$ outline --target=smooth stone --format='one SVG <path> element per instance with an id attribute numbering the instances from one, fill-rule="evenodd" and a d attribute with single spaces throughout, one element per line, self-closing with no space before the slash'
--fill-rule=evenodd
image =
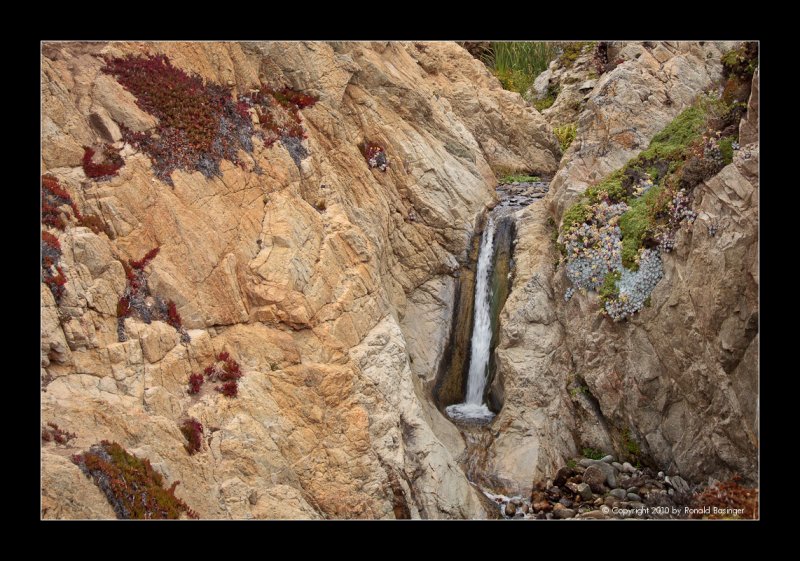
<path id="1" fill-rule="evenodd" d="M 596 461 L 597 460 L 587 459 L 589 458 L 584 458 L 578 461 L 579 465 L 580 465 L 587 468 L 593 465 Z"/>
<path id="2" fill-rule="evenodd" d="M 559 504 L 560 504 L 570 509 L 573 505 L 573 501 L 565 497 L 559 500 Z"/>
<path id="3" fill-rule="evenodd" d="M 621 470 L 627 473 L 631 473 L 631 474 L 635 473 L 636 469 L 628 462 L 623 462 Z"/>
<path id="4" fill-rule="evenodd" d="M 562 466 L 556 473 L 554 480 L 554 485 L 559 487 L 564 485 L 568 481 L 566 480 L 574 474 L 574 470 L 567 466 Z"/>
<path id="5" fill-rule="evenodd" d="M 659 471 L 657 475 L 659 479 L 660 478 L 663 479 L 664 477 L 664 473 L 663 471 Z"/>
<path id="6" fill-rule="evenodd" d="M 576 514 L 575 510 L 568 508 L 564 508 L 553 511 L 553 516 L 557 519 L 565 519 L 574 518 Z"/>
<path id="7" fill-rule="evenodd" d="M 600 510 L 594 510 L 585 513 L 581 515 L 581 518 L 592 519 L 607 519 L 607 515 Z"/>
<path id="8" fill-rule="evenodd" d="M 616 468 L 616 469 L 620 471 L 624 471 L 623 466 L 623 465 L 617 462 L 611 462 L 612 466 Z"/>
<path id="9" fill-rule="evenodd" d="M 635 487 L 630 487 L 626 489 L 628 493 L 638 493 L 638 487 L 633 486 Z"/>
<path id="10" fill-rule="evenodd" d="M 611 455 L 606 455 L 599 460 L 606 463 L 609 463 L 614 462 L 615 458 Z"/>
<path id="11" fill-rule="evenodd" d="M 589 485 L 585 483 L 580 483 L 582 484 L 577 485 L 577 492 L 584 501 L 588 501 L 592 499 L 593 494 Z"/>
<path id="12" fill-rule="evenodd" d="M 512 502 L 510 502 L 505 505 L 505 510 L 504 508 L 505 515 L 509 517 L 513 517 L 516 512 L 516 505 Z"/>
<path id="13" fill-rule="evenodd" d="M 637 502 L 641 502 L 641 500 L 642 500 L 640 496 L 632 492 L 628 492 L 630 493 L 627 493 L 627 499 L 630 501 Z"/>
<path id="14" fill-rule="evenodd" d="M 625 499 L 627 495 L 626 491 L 623 489 L 617 488 L 612 490 L 609 494 L 621 500 Z"/>
<path id="15" fill-rule="evenodd" d="M 592 491 L 596 493 L 603 493 L 603 485 L 606 479 L 606 474 L 597 466 L 592 465 L 587 468 L 583 475 L 583 482 L 589 485 Z"/>

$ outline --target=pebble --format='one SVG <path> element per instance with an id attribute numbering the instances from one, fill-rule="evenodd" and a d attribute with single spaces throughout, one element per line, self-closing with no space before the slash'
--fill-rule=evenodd
<path id="1" fill-rule="evenodd" d="M 623 469 L 623 465 L 617 462 L 612 462 L 611 465 L 615 468 L 620 471 L 626 471 Z"/>
<path id="2" fill-rule="evenodd" d="M 627 498 L 629 501 L 640 502 L 642 500 L 640 496 L 632 492 L 628 492 L 630 493 L 627 493 Z"/>
<path id="3" fill-rule="evenodd" d="M 631 474 L 635 473 L 636 469 L 628 462 L 624 462 L 621 467 L 621 470 L 627 473 L 631 473 Z"/>
<path id="4" fill-rule="evenodd" d="M 626 491 L 624 489 L 616 488 L 609 492 L 610 495 L 615 497 L 621 500 L 625 499 L 627 495 Z"/>
<path id="5" fill-rule="evenodd" d="M 659 479 L 660 478 L 663 479 L 665 474 L 664 473 L 663 471 L 659 471 L 657 475 Z"/>
<path id="6" fill-rule="evenodd" d="M 573 505 L 573 501 L 565 497 L 559 500 L 559 503 L 568 508 L 572 507 Z"/>
<path id="7" fill-rule="evenodd" d="M 577 486 L 577 493 L 584 501 L 588 501 L 592 499 L 593 494 L 589 485 L 585 483 L 582 483 Z"/>
<path id="8" fill-rule="evenodd" d="M 627 488 L 627 492 L 630 493 L 638 493 L 638 487 L 634 487 L 636 486 Z"/>
<path id="9" fill-rule="evenodd" d="M 574 474 L 573 470 L 567 466 L 563 466 L 557 471 L 553 482 L 555 486 L 561 486 L 566 483 L 568 478 Z"/>
<path id="10" fill-rule="evenodd" d="M 563 519 L 574 518 L 576 514 L 575 510 L 568 508 L 564 508 L 557 510 L 555 510 L 553 514 L 554 518 L 559 519 Z"/>
<path id="11" fill-rule="evenodd" d="M 516 512 L 516 505 L 512 502 L 510 502 L 505 505 L 505 515 L 509 517 L 513 517 Z"/>
<path id="12" fill-rule="evenodd" d="M 608 463 L 614 462 L 615 458 L 611 455 L 607 455 L 602 458 L 601 459 L 600 461 Z"/>
<path id="13" fill-rule="evenodd" d="M 583 482 L 589 485 L 593 492 L 599 493 L 603 492 L 603 485 L 606 479 L 606 474 L 597 466 L 592 465 L 587 468 L 583 475 Z"/>
<path id="14" fill-rule="evenodd" d="M 600 510 L 594 510 L 582 514 L 580 518 L 595 519 L 606 519 L 607 517 L 605 513 Z"/>
<path id="15" fill-rule="evenodd" d="M 528 513 L 530 509 L 529 505 L 525 503 L 525 504 L 522 505 L 520 510 L 523 514 L 527 514 Z"/>

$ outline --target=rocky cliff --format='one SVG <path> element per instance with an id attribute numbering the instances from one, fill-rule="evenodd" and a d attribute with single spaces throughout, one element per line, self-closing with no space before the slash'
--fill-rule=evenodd
<path id="1" fill-rule="evenodd" d="M 699 215 L 692 228 L 679 231 L 674 251 L 663 257 L 664 277 L 652 293 L 650 306 L 621 324 L 601 316 L 597 293 L 580 294 L 565 302 L 564 295 L 569 285 L 554 240 L 566 209 L 588 188 L 646 149 L 651 138 L 722 76 L 721 57 L 734 46 L 726 43 L 632 43 L 612 45 L 616 63 L 598 79 L 584 54 L 568 72 L 554 62 L 543 78 L 566 77 L 569 84 L 590 84 L 572 117 L 558 101 L 543 113 L 557 125 L 575 116 L 578 135 L 564 156 L 543 207 L 531 206 L 518 223 L 517 277 L 501 318 L 502 331 L 498 351 L 498 375 L 504 380 L 507 403 L 495 422 L 495 439 L 488 457 L 500 485 L 513 492 L 524 492 L 531 482 L 553 476 L 560 463 L 586 446 L 623 456 L 636 455 L 663 469 L 700 482 L 737 473 L 751 481 L 757 479 L 758 340 L 758 76 L 756 71 L 748 112 L 741 126 L 741 148 L 734 153 L 733 162 L 695 188 L 693 208 Z M 568 96 L 574 96 L 574 88 L 564 88 Z"/>
<path id="2" fill-rule="evenodd" d="M 69 458 L 103 440 L 115 441 L 137 457 L 147 459 L 168 484 L 181 481 L 174 493 L 203 518 L 484 517 L 484 507 L 454 459 L 464 447 L 457 432 L 431 404 L 423 389 L 432 379 L 447 333 L 455 272 L 464 258 L 476 218 L 493 199 L 495 172 L 518 170 L 553 175 L 560 153 L 549 125 L 517 95 L 503 90 L 482 65 L 453 43 L 47 43 L 42 48 L 42 172 L 52 186 L 48 199 L 55 207 L 45 228 L 47 252 L 60 250 L 59 273 L 41 285 L 42 419 L 77 435 L 65 444 L 45 443 L 42 455 L 44 518 L 110 518 L 114 514 L 100 491 Z M 274 110 L 296 91 L 319 100 L 293 112 L 305 138 L 283 134 L 279 143 L 238 137 L 240 150 L 218 161 L 218 170 L 187 169 L 185 162 L 162 174 L 164 162 L 187 154 L 170 149 L 165 108 L 160 121 L 108 66 L 114 60 L 122 68 L 128 55 L 145 64 L 171 65 L 184 86 L 233 100 L 240 116 L 267 122 L 251 109 L 268 92 L 284 91 L 261 105 Z M 224 351 L 242 367 L 236 398 L 205 387 L 195 395 L 187 393 L 189 374 L 201 372 Z M 205 427 L 197 454 L 189 455 L 179 426 L 191 416 Z M 85 147 L 103 147 L 125 166 L 104 176 Z M 378 145 L 389 167 L 371 167 L 358 145 Z M 203 140 L 202 116 L 211 109 L 200 102 L 193 117 L 191 143 Z M 149 310 L 168 302 L 170 311 L 151 317 Z M 157 246 L 160 250 L 153 260 L 142 258 Z M 141 305 L 133 296 L 147 294 Z"/>

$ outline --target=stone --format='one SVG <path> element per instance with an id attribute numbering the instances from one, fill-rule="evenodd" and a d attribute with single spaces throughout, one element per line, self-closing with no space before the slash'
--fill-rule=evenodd
<path id="1" fill-rule="evenodd" d="M 610 491 L 609 494 L 614 497 L 619 498 L 617 499 L 623 500 L 626 498 L 627 494 L 625 490 L 623 489 L 617 488 Z"/>
<path id="2" fill-rule="evenodd" d="M 548 512 L 552 510 L 553 506 L 549 502 L 545 501 L 540 501 L 532 505 L 533 510 L 539 512 Z"/>
<path id="3" fill-rule="evenodd" d="M 659 471 L 657 475 L 659 479 L 664 479 L 665 475 L 663 471 Z"/>
<path id="4" fill-rule="evenodd" d="M 579 518 L 594 519 L 607 519 L 608 517 L 603 511 L 599 510 L 595 510 L 587 512 L 581 514 Z"/>
<path id="5" fill-rule="evenodd" d="M 530 506 L 526 503 L 525 503 L 520 507 L 520 511 L 524 514 L 528 514 L 530 510 Z"/>
<path id="6" fill-rule="evenodd" d="M 557 519 L 565 519 L 574 518 L 576 514 L 575 510 L 568 508 L 561 508 L 563 509 L 553 510 L 553 517 Z"/>
<path id="7" fill-rule="evenodd" d="M 623 462 L 621 470 L 627 473 L 631 473 L 631 474 L 635 473 L 636 469 L 628 462 Z"/>
<path id="8" fill-rule="evenodd" d="M 504 508 L 504 512 L 507 517 L 512 517 L 516 514 L 517 510 L 517 509 L 516 505 L 512 502 L 507 502 Z"/>
<path id="9" fill-rule="evenodd" d="M 570 509 L 573 505 L 573 501 L 565 497 L 564 497 L 559 500 L 560 504 Z"/>
<path id="10" fill-rule="evenodd" d="M 583 482 L 589 485 L 592 491 L 596 493 L 602 493 L 604 489 L 604 485 L 606 481 L 606 475 L 597 465 L 593 465 L 586 468 L 586 470 L 583 475 Z"/>
<path id="11" fill-rule="evenodd" d="M 589 485 L 585 482 L 578 485 L 577 492 L 584 501 L 589 501 L 593 498 L 593 494 L 591 489 Z"/>
<path id="12" fill-rule="evenodd" d="M 625 490 L 629 493 L 638 493 L 639 490 L 638 487 L 634 486 L 633 487 L 629 487 Z"/>
<path id="13" fill-rule="evenodd" d="M 555 476 L 553 480 L 553 484 L 558 487 L 563 486 L 567 481 L 567 479 L 575 474 L 575 471 L 571 468 L 567 466 L 563 466 L 557 471 Z"/>
<path id="14" fill-rule="evenodd" d="M 618 462 L 611 462 L 611 465 L 616 469 L 619 471 L 624 471 L 623 469 L 623 465 Z"/>
<path id="15" fill-rule="evenodd" d="M 610 463 L 614 462 L 614 457 L 611 455 L 607 455 L 600 459 L 602 460 L 599 461 L 606 463 Z"/>
<path id="16" fill-rule="evenodd" d="M 634 502 L 641 502 L 642 500 L 640 496 L 635 493 L 631 492 L 627 492 L 627 500 Z"/>

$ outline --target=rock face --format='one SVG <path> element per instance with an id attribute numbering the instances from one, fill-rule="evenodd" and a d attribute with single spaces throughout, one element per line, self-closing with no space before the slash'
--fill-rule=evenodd
<path id="1" fill-rule="evenodd" d="M 584 445 L 625 457 L 636 447 L 662 469 L 679 472 L 692 481 L 704 481 L 709 475 L 722 480 L 736 472 L 751 481 L 757 477 L 758 343 L 758 143 L 743 144 L 728 167 L 696 189 L 693 209 L 700 214 L 692 229 L 680 233 L 675 250 L 664 258 L 665 275 L 652 296 L 652 304 L 626 323 L 616 324 L 599 316 L 597 294 L 562 299 L 568 285 L 552 238 L 564 211 L 591 183 L 606 176 L 648 146 L 649 140 L 721 74 L 720 54 L 732 45 L 711 43 L 617 44 L 622 63 L 600 77 L 580 114 L 577 137 L 566 153 L 544 201 L 550 208 L 534 206 L 524 212 L 518 224 L 516 280 L 501 316 L 501 331 L 497 354 L 498 374 L 505 382 L 506 404 L 494 423 L 498 432 L 488 455 L 508 492 L 522 492 L 531 482 L 553 477 L 560 465 Z M 752 98 L 742 127 L 747 141 L 749 127 L 758 122 L 758 100 Z"/>
<path id="2" fill-rule="evenodd" d="M 154 43 L 44 44 L 42 64 L 43 100 L 42 167 L 67 189 L 83 214 L 103 222 L 104 234 L 74 225 L 57 234 L 63 251 L 62 263 L 67 282 L 59 304 L 42 284 L 42 416 L 79 435 L 66 449 L 49 445 L 43 449 L 43 516 L 57 518 L 90 518 L 114 516 L 101 493 L 65 457 L 103 439 L 116 441 L 138 456 L 147 458 L 168 483 L 180 480 L 176 493 L 204 518 L 484 517 L 485 507 L 454 461 L 464 446 L 456 430 L 428 402 L 422 387 L 433 378 L 442 349 L 431 341 L 446 341 L 455 271 L 463 260 L 476 217 L 492 199 L 496 170 L 530 170 L 546 176 L 556 172 L 558 148 L 548 124 L 517 95 L 503 90 L 482 64 L 453 43 Z M 109 181 L 90 180 L 80 168 L 84 145 L 120 141 L 120 126 L 143 132 L 157 123 L 113 77 L 101 72 L 101 57 L 145 53 L 165 54 L 175 66 L 245 94 L 262 80 L 319 96 L 319 103 L 301 111 L 308 155 L 298 166 L 280 142 L 268 148 L 256 140 L 249 171 L 223 160 L 219 178 L 179 170 L 172 173 L 173 188 L 154 178 L 149 158 L 127 146 L 121 151 L 126 165 Z M 183 345 L 177 332 L 161 321 L 124 320 L 128 341 L 117 342 L 116 304 L 127 283 L 122 262 L 139 259 L 157 245 L 162 250 L 146 270 L 151 291 L 175 302 L 192 342 Z M 195 398 L 186 394 L 189 373 L 202 370 L 223 349 L 240 363 L 244 374 L 235 400 L 206 388 Z M 201 452 L 188 456 L 177 424 L 190 415 L 206 427 Z M 357 145 L 366 138 L 384 145 L 390 164 L 386 172 L 369 168 Z"/>

